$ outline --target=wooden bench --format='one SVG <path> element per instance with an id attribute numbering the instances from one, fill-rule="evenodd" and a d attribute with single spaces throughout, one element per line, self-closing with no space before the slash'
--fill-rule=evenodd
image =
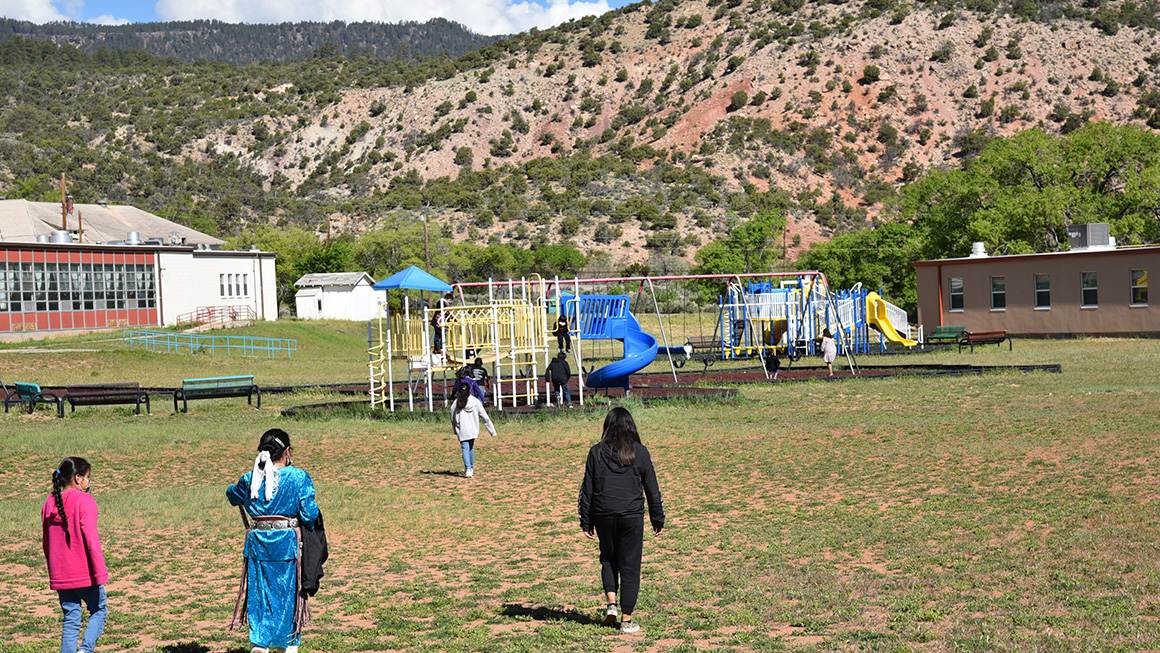
<path id="1" fill-rule="evenodd" d="M 1012 348 L 1012 342 L 1010 337 L 1005 330 L 994 330 L 992 331 L 986 331 L 964 332 L 958 340 L 959 353 L 964 345 L 969 346 L 972 353 L 974 345 L 994 344 L 999 345 L 1005 340 L 1009 343 L 1009 352 Z"/>
<path id="2" fill-rule="evenodd" d="M 4 403 L 5 413 L 9 412 L 10 405 L 27 404 L 29 415 L 33 412 L 36 403 L 51 404 L 57 406 L 58 417 L 64 418 L 64 411 L 61 393 L 52 391 L 44 391 L 38 384 L 17 382 L 15 386 L 15 392 L 9 394 Z"/>
<path id="3" fill-rule="evenodd" d="M 240 397 L 245 396 L 250 404 L 253 405 L 253 396 L 257 395 L 257 408 L 261 408 L 261 399 L 260 388 L 254 384 L 252 375 L 242 376 L 218 377 L 191 379 L 183 379 L 181 388 L 175 389 L 174 394 L 174 410 L 178 412 L 178 401 L 182 402 L 182 412 L 187 412 L 189 399 L 195 399 Z"/>
<path id="4" fill-rule="evenodd" d="M 925 336 L 925 340 L 924 344 L 934 344 L 946 341 L 953 344 L 959 340 L 962 335 L 966 332 L 965 326 L 961 325 L 945 325 L 936 327 L 934 332 Z"/>
<path id="5" fill-rule="evenodd" d="M 142 403 L 146 408 L 146 412 L 150 413 L 150 402 L 148 393 L 142 390 L 138 383 L 117 383 L 111 384 L 76 385 L 65 386 L 61 389 L 65 392 L 64 399 L 70 404 L 71 412 L 75 412 L 76 406 L 132 404 L 136 406 L 136 414 L 140 415 Z"/>

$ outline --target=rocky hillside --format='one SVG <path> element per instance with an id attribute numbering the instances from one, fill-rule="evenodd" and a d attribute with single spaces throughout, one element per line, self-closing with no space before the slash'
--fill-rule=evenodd
<path id="1" fill-rule="evenodd" d="M 664 162 L 701 168 L 722 179 L 717 189 L 757 194 L 777 188 L 793 197 L 789 231 L 802 245 L 888 212 L 895 189 L 931 166 L 957 166 L 987 139 L 1034 127 L 1063 133 L 1092 120 L 1145 123 L 1152 114 L 1160 38 L 1153 27 L 1122 27 L 1112 35 L 1088 18 L 1025 19 L 1001 12 L 991 15 L 899 5 L 883 14 L 867 5 L 808 5 L 788 16 L 776 2 L 687 0 L 637 7 L 519 41 L 521 48 L 491 66 L 412 87 L 350 89 L 303 125 L 300 116 L 268 119 L 269 129 L 293 135 L 281 149 L 252 152 L 252 138 L 213 134 L 198 149 L 235 151 L 269 175 L 284 174 L 292 187 L 306 183 L 323 166 L 359 165 L 370 185 L 382 189 L 415 173 L 424 180 L 585 151 L 595 157 L 605 153 L 627 154 L 642 171 Z M 694 219 L 699 210 L 716 215 L 730 206 L 724 194 L 712 202 L 674 200 L 661 192 L 659 211 L 676 215 L 676 231 L 712 239 L 714 222 Z M 658 184 L 612 176 L 580 188 L 576 199 L 590 203 L 605 196 L 621 203 L 634 193 L 657 193 Z M 521 216 L 479 224 L 472 212 L 437 206 L 430 211 L 457 223 L 475 223 L 483 237 L 512 238 Z M 599 246 L 595 234 L 608 220 L 590 207 L 573 237 L 577 243 Z M 619 227 L 625 242 L 639 244 L 651 226 L 627 219 Z M 326 189 L 337 198 L 358 192 L 348 185 Z M 569 180 L 557 179 L 554 191 L 563 192 Z M 751 209 L 735 199 L 733 209 Z M 568 211 L 550 209 L 556 219 Z"/>
<path id="2" fill-rule="evenodd" d="M 143 74 L 135 61 L 98 74 L 71 67 L 84 104 L 63 102 L 54 87 L 18 64 L 48 56 L 0 46 L 0 92 L 8 98 L 0 126 L 0 170 L 10 195 L 48 196 L 63 157 L 77 193 L 98 194 L 189 221 L 226 236 L 258 221 L 359 234 L 428 216 L 457 240 L 534 247 L 561 242 L 624 264 L 667 253 L 687 258 L 758 212 L 785 212 L 789 258 L 834 233 L 892 219 L 899 187 L 934 167 L 960 167 L 990 139 L 1032 128 L 1062 134 L 1098 120 L 1160 127 L 1160 36 L 1156 3 L 1085 1 L 1087 7 L 1025 0 L 932 5 L 875 0 L 821 4 L 804 0 L 662 0 L 502 40 L 455 60 L 429 60 L 412 67 L 363 55 L 234 68 L 156 64 Z M 114 161 L 122 171 L 114 175 L 99 161 Z"/>

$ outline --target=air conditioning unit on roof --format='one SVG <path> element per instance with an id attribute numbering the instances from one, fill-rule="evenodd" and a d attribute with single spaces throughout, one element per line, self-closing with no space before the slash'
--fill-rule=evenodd
<path id="1" fill-rule="evenodd" d="M 1068 227 L 1069 248 L 1073 251 L 1094 248 L 1105 248 L 1111 246 L 1109 223 L 1092 223 L 1090 224 L 1075 224 Z"/>

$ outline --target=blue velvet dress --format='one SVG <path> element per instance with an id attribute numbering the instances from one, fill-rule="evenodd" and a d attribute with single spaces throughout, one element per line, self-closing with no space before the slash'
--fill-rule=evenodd
<path id="1" fill-rule="evenodd" d="M 248 559 L 247 615 L 250 629 L 249 639 L 253 645 L 263 647 L 284 647 L 300 644 L 300 634 L 295 635 L 293 623 L 297 585 L 296 562 L 298 555 L 296 533 L 291 529 L 275 530 L 250 530 L 245 543 L 244 554 Z M 250 481 L 252 472 L 248 472 L 226 490 L 230 505 L 243 506 L 250 516 L 279 515 L 298 518 L 303 527 L 312 527 L 320 514 L 315 499 L 315 488 L 308 473 L 291 465 L 279 469 L 280 476 L 277 488 L 271 501 L 265 501 L 264 480 L 257 499 L 250 499 Z"/>

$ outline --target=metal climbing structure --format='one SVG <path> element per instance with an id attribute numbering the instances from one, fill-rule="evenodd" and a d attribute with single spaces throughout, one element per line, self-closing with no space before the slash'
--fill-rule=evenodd
<path id="1" fill-rule="evenodd" d="M 369 335 L 369 370 L 371 407 L 395 411 L 398 403 L 404 400 L 412 411 L 421 385 L 427 410 L 435 410 L 433 385 L 440 380 L 446 386 L 456 370 L 478 358 L 491 369 L 490 384 L 485 390 L 495 405 L 533 405 L 538 399 L 537 377 L 547 364 L 550 332 L 549 313 L 555 301 L 547 297 L 541 282 L 523 280 L 490 286 L 488 304 L 450 306 L 443 309 L 443 348 L 440 352 L 433 351 L 432 309 L 425 306 L 413 310 L 408 296 L 400 309 L 392 310 L 389 304 L 380 306 L 380 314 Z M 397 397 L 396 386 L 404 381 L 402 372 L 396 380 L 394 361 L 405 361 L 406 399 Z M 507 297 L 495 297 L 505 287 Z"/>

